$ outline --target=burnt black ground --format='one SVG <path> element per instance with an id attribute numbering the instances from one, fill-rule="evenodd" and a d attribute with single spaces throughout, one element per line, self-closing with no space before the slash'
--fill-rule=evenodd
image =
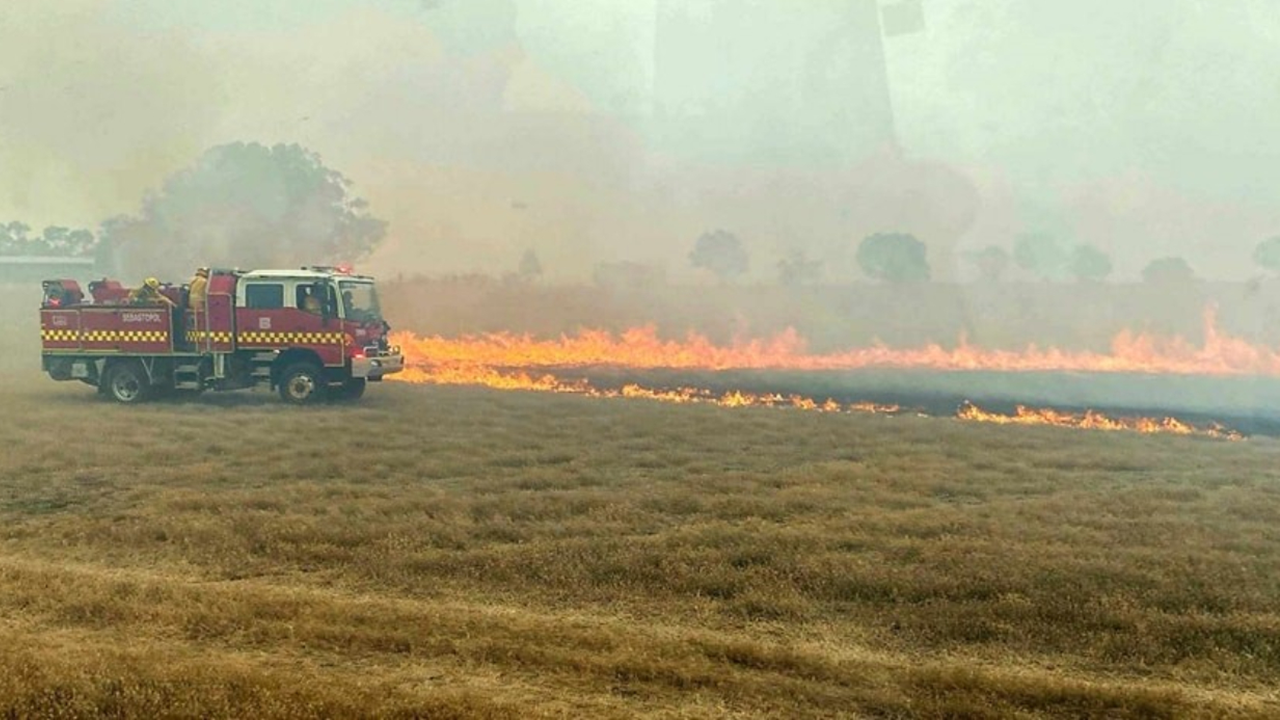
<path id="1" fill-rule="evenodd" d="M 1123 374 L 1118 373 L 990 372 L 945 372 L 902 370 L 828 371 L 721 371 L 637 370 L 614 368 L 561 369 L 552 373 L 565 380 L 588 378 L 597 389 L 615 389 L 631 382 L 654 390 L 694 386 L 719 394 L 735 391 L 800 395 L 820 401 L 831 399 L 841 403 L 868 402 L 900 405 L 903 409 L 938 416 L 951 416 L 967 401 L 994 412 L 1012 413 L 1018 405 L 1075 412 L 1093 409 L 1114 417 L 1169 416 L 1201 427 L 1215 422 L 1247 435 L 1280 436 L 1280 378 Z"/>

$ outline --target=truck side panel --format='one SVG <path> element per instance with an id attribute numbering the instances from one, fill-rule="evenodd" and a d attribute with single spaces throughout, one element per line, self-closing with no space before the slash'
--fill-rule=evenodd
<path id="1" fill-rule="evenodd" d="M 107 353 L 165 354 L 173 352 L 173 316 L 167 307 L 144 307 L 119 306 L 115 307 L 80 307 L 80 337 L 81 349 L 86 352 Z"/>
<path id="2" fill-rule="evenodd" d="M 42 349 L 47 352 L 74 352 L 80 350 L 80 314 L 78 310 L 72 309 L 41 309 L 41 329 Z"/>
<path id="3" fill-rule="evenodd" d="M 331 367 L 341 367 L 345 365 L 344 336 L 340 326 L 336 320 L 330 320 L 326 326 L 319 316 L 313 316 L 293 308 L 265 309 L 239 308 L 236 313 L 238 347 L 243 350 L 280 350 L 292 347 L 303 347 L 315 351 L 324 365 Z"/>
<path id="4" fill-rule="evenodd" d="M 210 279 L 205 308 L 203 312 L 188 312 L 188 338 L 200 352 L 231 352 L 236 349 L 234 341 L 234 277 L 221 275 L 216 275 Z"/>

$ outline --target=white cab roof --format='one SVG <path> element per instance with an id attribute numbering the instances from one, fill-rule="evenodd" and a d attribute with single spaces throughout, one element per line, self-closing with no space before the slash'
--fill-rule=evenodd
<path id="1" fill-rule="evenodd" d="M 314 281 L 327 279 L 372 281 L 371 277 L 356 275 L 349 275 L 298 269 L 263 269 L 244 272 L 241 276 L 245 280 L 265 279 L 281 280 L 285 279 L 306 280 Z"/>

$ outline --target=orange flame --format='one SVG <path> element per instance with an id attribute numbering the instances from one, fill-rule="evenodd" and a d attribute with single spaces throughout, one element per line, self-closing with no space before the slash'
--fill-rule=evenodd
<path id="1" fill-rule="evenodd" d="M 913 349 L 893 349 L 881 344 L 831 353 L 808 354 L 804 339 L 792 328 L 768 340 L 752 340 L 719 347 L 703 336 L 692 332 L 682 341 L 661 340 L 652 325 L 627 330 L 617 335 L 593 329 L 552 340 L 537 340 L 528 335 L 497 333 L 451 339 L 436 336 L 420 337 L 401 332 L 392 337 L 413 358 L 429 358 L 433 364 L 474 367 L 565 368 L 596 366 L 713 370 L 743 369 L 848 370 L 871 368 L 905 368 L 950 371 L 1043 371 L 1225 375 L 1280 375 L 1280 352 L 1223 334 L 1217 330 L 1214 309 L 1208 308 L 1204 320 L 1204 344 L 1198 347 L 1182 338 L 1167 339 L 1124 331 L 1114 337 L 1110 353 L 1043 348 L 1032 345 L 1018 351 L 978 348 L 963 339 L 951 350 L 935 344 Z"/>
<path id="2" fill-rule="evenodd" d="M 418 384 L 461 385 L 477 385 L 497 389 L 576 394 L 594 398 L 624 398 L 683 404 L 707 404 L 730 408 L 751 407 L 778 407 L 829 413 L 864 413 L 894 415 L 904 412 L 900 405 L 865 402 L 842 404 L 829 398 L 822 402 L 798 395 L 765 394 L 731 391 L 718 395 L 706 389 L 683 387 L 669 390 L 648 388 L 635 384 L 626 384 L 615 390 L 595 388 L 587 380 L 565 381 L 550 375 L 535 376 L 521 371 L 502 371 L 491 368 L 464 368 L 454 365 L 437 370 L 411 367 L 391 379 Z M 966 402 L 954 415 L 958 420 L 1009 425 L 1043 425 L 1067 428 L 1114 431 L 1123 430 L 1148 434 L 1163 433 L 1204 436 L 1228 440 L 1243 440 L 1242 434 L 1216 424 L 1201 429 L 1174 418 L 1112 418 L 1092 410 L 1076 414 L 1047 409 L 1034 409 L 1019 405 L 1012 416 L 990 412 Z"/>
<path id="3" fill-rule="evenodd" d="M 799 396 L 732 391 L 718 395 L 701 388 L 653 389 L 630 383 L 615 390 L 597 388 L 584 379 L 571 381 L 537 370 L 611 366 L 638 369 L 678 369 L 711 371 L 733 369 L 841 370 L 872 368 L 922 369 L 952 371 L 1076 371 L 1215 375 L 1280 374 L 1280 352 L 1218 333 L 1212 308 L 1205 313 L 1205 343 L 1197 348 L 1179 337 L 1169 340 L 1123 332 L 1114 339 L 1110 354 L 1029 347 L 1022 351 L 986 350 L 961 342 L 951 351 L 934 344 L 918 349 L 891 349 L 881 345 L 827 354 L 807 354 L 803 339 L 792 329 L 768 340 L 755 340 L 726 347 L 716 346 L 701 335 L 691 334 L 683 341 L 662 341 L 653 326 L 630 329 L 616 336 L 604 331 L 586 330 L 554 340 L 537 340 L 529 336 L 500 333 L 449 339 L 438 336 L 419 337 L 402 332 L 393 335 L 412 363 L 392 380 L 445 385 L 479 385 L 497 389 L 579 394 L 597 398 L 634 398 L 665 402 L 710 404 L 726 407 L 786 407 L 809 411 L 899 414 L 900 406 L 861 402 L 848 404 Z M 955 415 L 961 421 L 1207 436 L 1236 440 L 1242 435 L 1217 425 L 1200 429 L 1174 418 L 1112 418 L 1092 410 L 1079 414 L 1018 406 L 1014 415 L 1001 415 L 965 403 Z"/>
<path id="4" fill-rule="evenodd" d="M 1147 434 L 1166 433 L 1182 435 L 1200 435 L 1231 440 L 1243 440 L 1242 434 L 1217 424 L 1201 429 L 1172 417 L 1158 419 L 1145 417 L 1127 418 L 1113 418 L 1089 409 L 1083 413 L 1070 413 L 1049 409 L 1035 409 L 1017 405 L 1013 416 L 989 412 L 967 402 L 958 411 L 956 417 L 961 420 L 1008 425 L 1043 425 L 1059 427 L 1112 431 L 1131 431 Z"/>
<path id="5" fill-rule="evenodd" d="M 718 395 L 706 389 L 683 387 L 672 389 L 653 389 L 630 383 L 616 389 L 603 389 L 592 386 L 587 380 L 565 381 L 550 375 L 535 376 L 521 371 L 503 371 L 492 368 L 474 367 L 454 366 L 410 367 L 389 379 L 418 384 L 459 385 L 475 385 L 504 390 L 521 390 L 584 395 L 595 398 L 617 398 L 642 399 L 681 404 L 710 404 L 725 407 L 784 407 L 823 412 L 858 412 L 892 414 L 902 410 L 896 405 L 862 402 L 843 405 L 831 399 L 820 403 L 814 399 L 792 394 L 763 393 L 759 394 L 734 390 Z"/>

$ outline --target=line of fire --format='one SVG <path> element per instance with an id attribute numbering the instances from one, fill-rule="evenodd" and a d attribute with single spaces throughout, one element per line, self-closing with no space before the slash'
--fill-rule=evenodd
<path id="1" fill-rule="evenodd" d="M 909 350 L 878 345 L 826 353 L 808 353 L 804 339 L 791 330 L 772 338 L 719 345 L 696 333 L 679 340 L 662 339 L 652 325 L 615 333 L 587 330 L 550 340 L 505 332 L 453 338 L 395 333 L 393 339 L 412 359 L 398 379 L 410 383 L 483 386 L 494 388 L 738 407 L 763 406 L 832 413 L 849 412 L 946 416 L 965 421 L 1204 436 L 1234 440 L 1253 434 L 1280 434 L 1276 423 L 1250 416 L 1220 417 L 1177 395 L 1218 395 L 1223 382 L 1254 383 L 1257 379 L 1280 376 L 1280 352 L 1219 331 L 1212 308 L 1205 311 L 1203 343 L 1130 332 L 1117 334 L 1108 353 L 1031 347 L 1022 350 L 986 349 L 961 341 L 949 349 L 935 344 Z M 1032 407 L 1035 402 L 1055 402 L 1053 407 Z M 976 387 L 994 385 L 994 390 L 978 391 Z M 1058 398 L 1044 388 L 1058 388 Z"/>

